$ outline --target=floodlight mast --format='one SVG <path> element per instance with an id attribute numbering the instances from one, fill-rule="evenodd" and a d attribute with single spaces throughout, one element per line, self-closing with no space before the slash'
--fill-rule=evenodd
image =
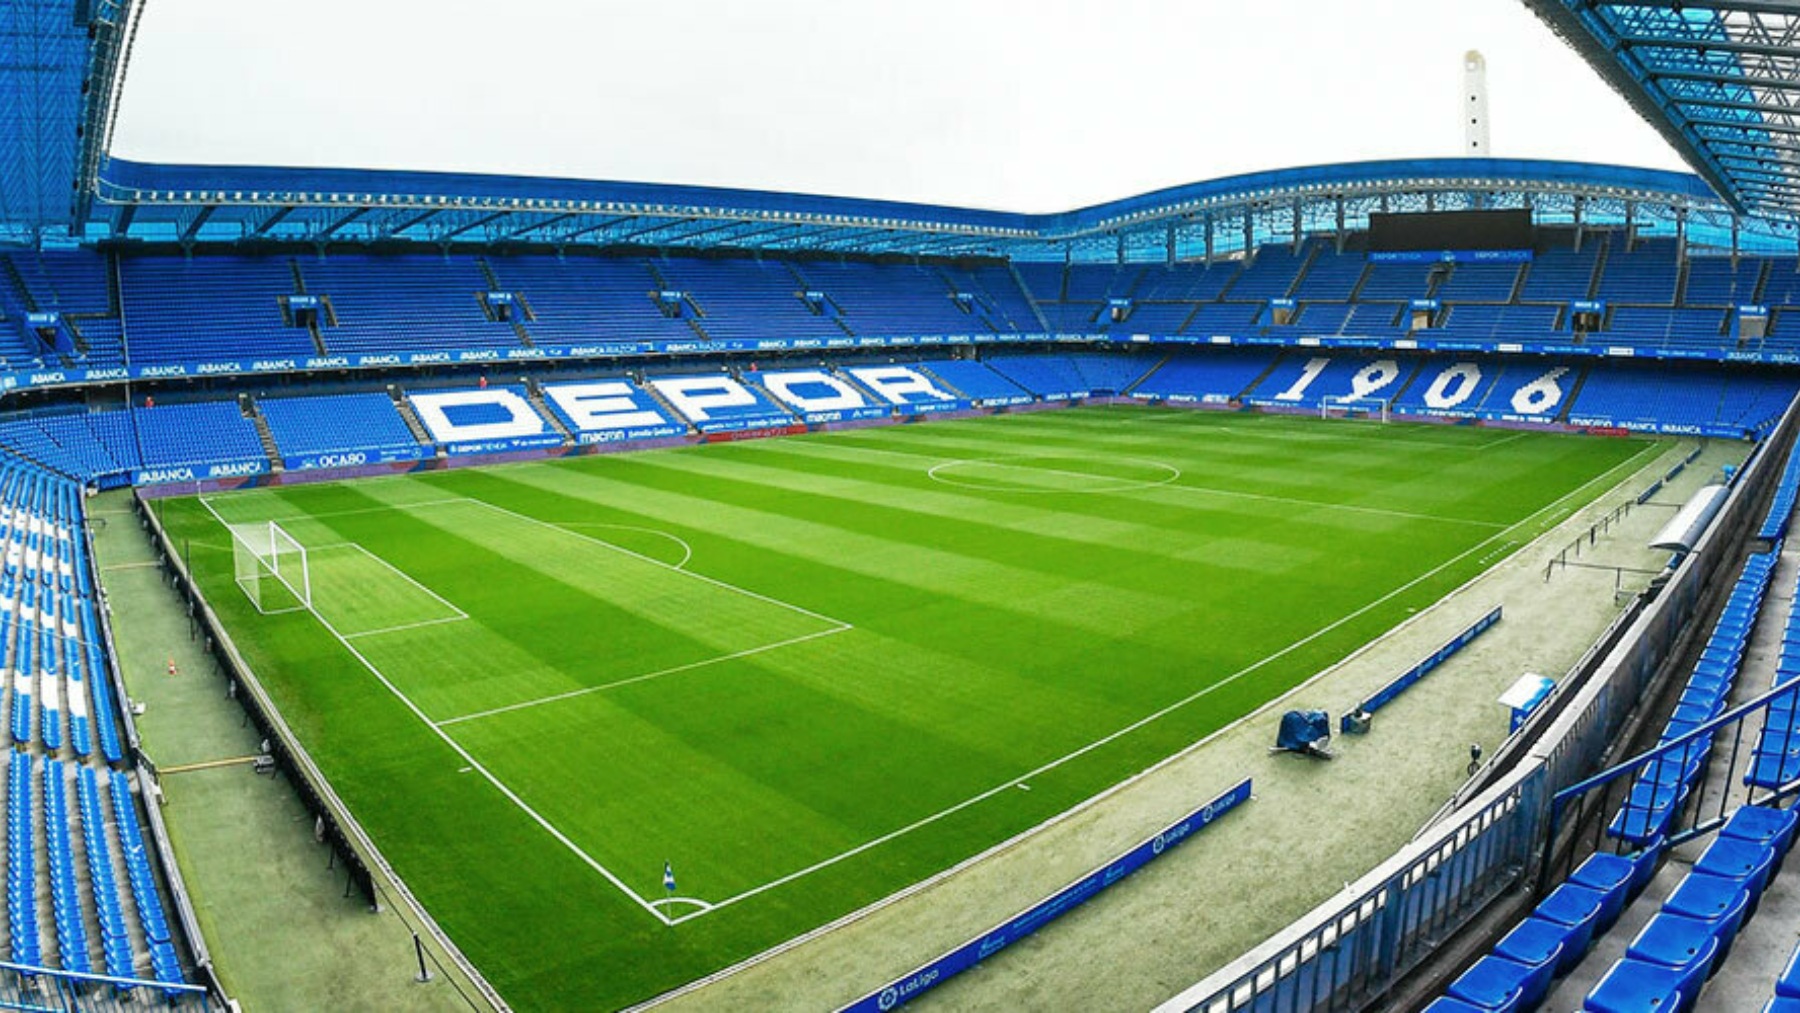
<path id="1" fill-rule="evenodd" d="M 1487 157 L 1491 156 L 1489 130 L 1488 102 L 1485 57 L 1477 50 L 1468 50 L 1463 59 L 1463 83 L 1461 101 L 1465 139 L 1462 153 L 1469 157 Z"/>

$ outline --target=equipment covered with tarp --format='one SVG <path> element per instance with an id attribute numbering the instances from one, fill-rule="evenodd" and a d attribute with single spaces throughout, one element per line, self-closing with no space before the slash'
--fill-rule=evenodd
<path id="1" fill-rule="evenodd" d="M 1282 716 L 1276 744 L 1272 751 L 1281 752 L 1292 752 L 1328 759 L 1332 757 L 1328 747 L 1331 736 L 1330 722 L 1327 713 L 1321 710 L 1292 710 Z"/>

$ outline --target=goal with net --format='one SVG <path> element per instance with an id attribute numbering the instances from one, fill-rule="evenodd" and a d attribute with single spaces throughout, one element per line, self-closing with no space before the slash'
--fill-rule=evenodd
<path id="1" fill-rule="evenodd" d="M 1344 419 L 1356 418 L 1389 422 L 1389 402 L 1382 400 L 1373 400 L 1358 398 L 1343 398 L 1325 397 L 1320 399 L 1319 406 L 1320 417 Z"/>
<path id="2" fill-rule="evenodd" d="M 309 561 L 307 548 L 276 522 L 271 521 L 263 525 L 232 526 L 235 581 L 261 613 L 270 614 L 308 609 L 312 606 Z"/>

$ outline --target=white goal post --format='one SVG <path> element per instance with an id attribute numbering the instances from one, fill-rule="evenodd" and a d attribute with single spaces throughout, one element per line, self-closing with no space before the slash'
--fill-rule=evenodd
<path id="1" fill-rule="evenodd" d="M 1384 423 L 1390 421 L 1388 400 L 1371 401 L 1358 398 L 1340 398 L 1327 396 L 1321 398 L 1319 404 L 1320 418 L 1360 418 L 1376 419 Z"/>
<path id="2" fill-rule="evenodd" d="M 310 562 L 306 547 L 276 522 L 271 521 L 263 525 L 231 526 L 236 583 L 259 611 L 265 615 L 311 608 Z"/>

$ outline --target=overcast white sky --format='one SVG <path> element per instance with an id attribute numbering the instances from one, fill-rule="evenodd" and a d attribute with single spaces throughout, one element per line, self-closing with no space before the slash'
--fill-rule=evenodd
<path id="1" fill-rule="evenodd" d="M 147 161 L 431 169 L 700 184 L 847 195 L 1027 211 L 1056 211 L 1238 172 L 1318 163 L 1461 153 L 1461 54 L 1476 47 L 1488 57 L 1493 154 L 1684 168 L 1662 139 L 1517 0 L 635 0 L 305 0 L 147 0 L 113 143 L 114 154 Z"/>

